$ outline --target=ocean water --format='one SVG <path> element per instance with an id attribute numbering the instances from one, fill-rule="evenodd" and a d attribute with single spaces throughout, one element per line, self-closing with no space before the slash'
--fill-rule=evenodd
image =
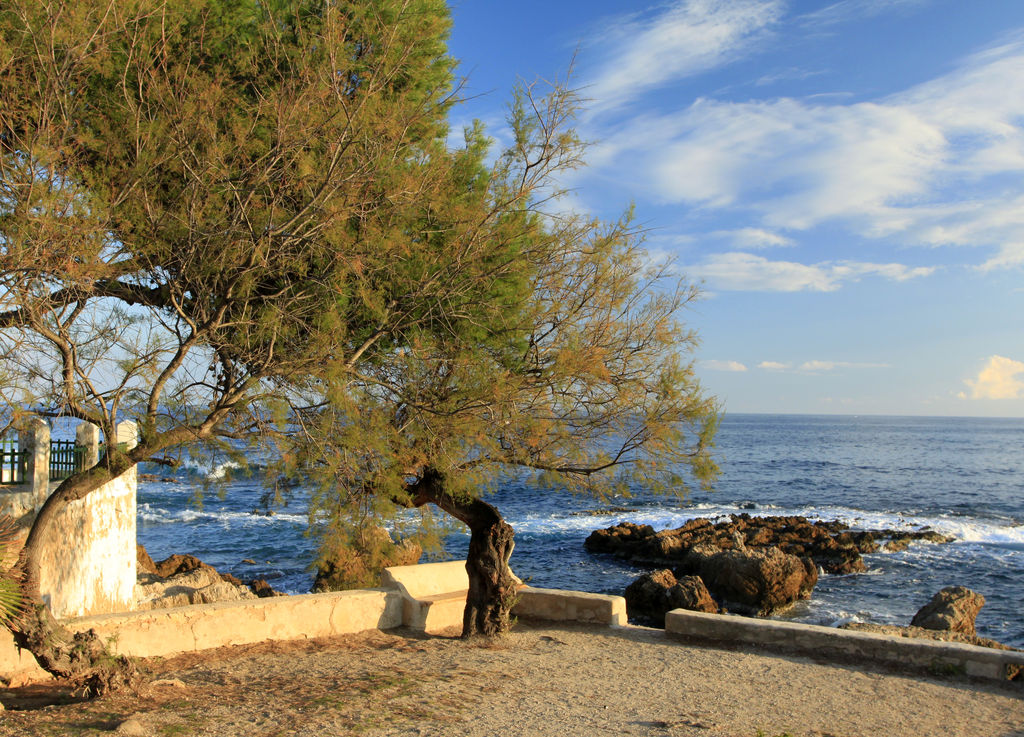
<path id="1" fill-rule="evenodd" d="M 683 500 L 655 496 L 640 488 L 607 504 L 506 478 L 487 499 L 498 507 L 517 531 L 512 569 L 536 586 L 619 594 L 642 571 L 609 556 L 587 554 L 582 543 L 591 531 L 625 521 L 650 524 L 657 529 L 676 527 L 695 517 L 718 517 L 742 511 L 757 515 L 802 515 L 811 519 L 840 520 L 855 528 L 912 530 L 928 527 L 956 538 L 952 544 L 915 544 L 905 551 L 866 555 L 867 573 L 821 577 L 811 600 L 792 607 L 784 616 L 821 625 L 853 620 L 907 625 L 915 612 L 945 585 L 965 585 L 983 594 L 987 602 L 977 620 L 979 634 L 1019 647 L 1024 646 L 1024 419 L 759 415 L 728 414 L 724 419 L 716 441 L 722 472 L 712 492 L 695 491 Z M 237 479 L 227 485 L 223 499 L 208 493 L 201 509 L 189 502 L 205 477 L 225 470 L 184 467 L 169 481 L 142 481 L 139 486 L 139 538 L 156 560 L 176 552 L 189 553 L 242 578 L 264 577 L 281 590 L 299 594 L 309 589 L 314 542 L 306 535 L 307 513 L 301 498 L 270 516 L 257 514 L 262 487 L 259 478 Z M 464 557 L 469 535 L 457 532 L 449 536 L 445 553 L 452 558 Z M 142 468 L 160 476 L 165 470 Z"/>

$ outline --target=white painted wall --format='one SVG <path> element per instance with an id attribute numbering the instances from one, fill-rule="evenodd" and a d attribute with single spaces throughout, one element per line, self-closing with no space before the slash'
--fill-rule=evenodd
<path id="1" fill-rule="evenodd" d="M 134 589 L 136 581 L 136 502 L 137 470 L 133 467 L 121 476 L 88 495 L 85 499 L 70 503 L 55 522 L 57 533 L 43 553 L 40 591 L 55 617 L 62 618 L 130 611 L 134 608 Z"/>

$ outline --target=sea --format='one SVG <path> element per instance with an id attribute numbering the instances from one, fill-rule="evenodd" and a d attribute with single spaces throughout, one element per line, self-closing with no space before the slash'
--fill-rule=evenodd
<path id="1" fill-rule="evenodd" d="M 867 573 L 821 576 L 810 600 L 798 603 L 781 617 L 828 626 L 853 621 L 904 625 L 942 587 L 961 584 L 984 595 L 986 602 L 976 621 L 979 635 L 1024 648 L 1024 419 L 726 414 L 715 441 L 721 472 L 712 491 L 692 490 L 683 498 L 658 496 L 641 487 L 603 503 L 514 477 L 500 479 L 486 498 L 500 510 L 517 532 L 511 568 L 533 586 L 618 594 L 643 571 L 613 557 L 588 553 L 582 544 L 591 531 L 629 520 L 662 529 L 677 527 L 696 517 L 715 519 L 742 512 L 754 515 L 801 515 L 813 520 L 840 520 L 855 529 L 919 530 L 927 527 L 955 538 L 950 544 L 918 543 L 901 552 L 881 552 L 865 556 Z M 260 502 L 265 490 L 259 474 L 234 478 L 218 492 L 206 490 L 201 507 L 194 502 L 198 492 L 231 468 L 185 464 L 173 472 L 143 465 L 138 494 L 138 538 L 154 559 L 187 552 L 242 579 L 265 578 L 280 592 L 303 593 L 310 591 L 315 541 L 308 534 L 308 512 L 302 492 L 268 516 Z M 446 539 L 442 559 L 464 558 L 469 534 L 455 529 Z"/>

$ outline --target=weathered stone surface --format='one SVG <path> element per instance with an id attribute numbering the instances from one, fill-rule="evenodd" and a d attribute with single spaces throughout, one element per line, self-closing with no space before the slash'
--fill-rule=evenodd
<path id="1" fill-rule="evenodd" d="M 143 574 L 139 576 L 135 591 L 136 610 L 146 610 L 215 602 L 258 598 L 246 585 L 232 583 L 223 579 L 221 575 L 209 565 L 201 563 L 198 567 L 165 578 L 152 574 Z"/>
<path id="2" fill-rule="evenodd" d="M 151 732 L 137 718 L 131 718 L 121 723 L 114 731 L 114 734 L 124 737 L 148 737 Z"/>
<path id="3" fill-rule="evenodd" d="M 699 546 L 690 550 L 680 571 L 698 575 L 713 595 L 723 602 L 729 610 L 743 613 L 765 615 L 787 607 L 799 599 L 809 598 L 817 581 L 817 569 L 809 559 L 803 560 L 776 547 L 762 548 L 736 548 L 729 550 L 719 550 L 711 546 Z"/>
<path id="4" fill-rule="evenodd" d="M 163 560 L 155 563 L 156 570 L 155 573 L 163 578 L 168 578 L 177 574 L 189 572 L 198 569 L 203 569 L 215 571 L 213 567 L 203 562 L 195 556 L 191 555 L 174 554 Z"/>
<path id="5" fill-rule="evenodd" d="M 250 589 L 258 598 L 264 598 L 278 596 L 285 596 L 286 594 L 274 590 L 268 582 L 264 579 L 254 579 L 249 584 Z"/>
<path id="6" fill-rule="evenodd" d="M 155 563 L 141 544 L 137 544 L 137 574 L 158 574 L 157 568 Z"/>
<path id="7" fill-rule="evenodd" d="M 885 625 L 872 623 L 849 622 L 840 625 L 840 629 L 848 629 L 909 638 L 928 639 L 947 642 L 957 642 L 995 649 L 1013 651 L 1017 649 L 990 639 L 961 632 L 935 630 L 912 626 Z"/>
<path id="8" fill-rule="evenodd" d="M 947 587 L 936 593 L 932 600 L 918 611 L 911 622 L 911 626 L 932 630 L 959 632 L 975 636 L 975 618 L 986 601 L 983 596 L 962 586 Z"/>
<path id="9" fill-rule="evenodd" d="M 930 530 L 911 532 L 877 531 L 853 531 L 840 522 L 812 522 L 800 516 L 753 517 L 745 513 L 717 523 L 705 518 L 692 519 L 681 527 L 657 532 L 649 525 L 639 525 L 628 522 L 593 532 L 587 539 L 585 546 L 591 552 L 610 553 L 639 565 L 659 567 L 675 567 L 682 563 L 693 548 L 700 546 L 710 546 L 722 551 L 740 548 L 763 549 L 774 547 L 799 558 L 809 557 L 817 567 L 830 574 L 847 574 L 867 570 L 861 554 L 875 552 L 880 548 L 879 540 L 894 540 L 898 543 L 920 540 L 947 542 L 951 540 Z"/>
<path id="10" fill-rule="evenodd" d="M 631 618 L 650 621 L 658 626 L 663 626 L 666 612 L 677 608 L 714 613 L 720 610 L 701 578 L 697 576 L 684 576 L 678 579 L 668 568 L 641 575 L 626 588 L 625 595 L 628 613 Z"/>

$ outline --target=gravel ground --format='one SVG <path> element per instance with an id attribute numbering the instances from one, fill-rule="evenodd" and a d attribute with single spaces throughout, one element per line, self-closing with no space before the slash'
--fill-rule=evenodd
<path id="1" fill-rule="evenodd" d="M 464 642 L 453 637 L 426 638 L 400 630 L 327 639 L 233 647 L 144 662 L 152 681 L 140 694 L 77 702 L 53 684 L 1 691 L 0 735 L 174 735 L 268 737 L 275 735 L 423 735 L 567 737 L 605 735 L 769 737 L 1024 737 L 1024 686 L 899 673 L 862 664 L 830 664 L 797 657 L 689 645 L 666 639 L 661 630 L 525 624 L 501 640 Z"/>

